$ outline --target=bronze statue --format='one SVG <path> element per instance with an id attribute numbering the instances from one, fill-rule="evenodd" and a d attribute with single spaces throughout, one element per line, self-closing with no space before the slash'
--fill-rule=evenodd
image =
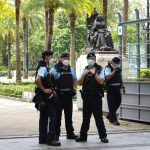
<path id="1" fill-rule="evenodd" d="M 93 50 L 104 51 L 114 51 L 113 41 L 112 40 L 111 33 L 107 30 L 105 21 L 103 16 L 97 14 L 95 10 L 94 9 L 94 13 L 91 16 L 87 18 L 87 41 L 88 39 L 87 47 L 92 47 Z"/>

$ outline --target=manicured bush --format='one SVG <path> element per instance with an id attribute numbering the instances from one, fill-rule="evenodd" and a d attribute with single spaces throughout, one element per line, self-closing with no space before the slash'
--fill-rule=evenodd
<path id="1" fill-rule="evenodd" d="M 35 85 L 34 83 L 28 82 L 22 82 L 20 83 L 10 83 L 8 84 L 4 83 L 0 83 L 0 95 L 8 96 L 13 97 L 17 97 L 21 98 L 22 96 L 22 92 L 25 91 L 34 91 Z"/>
<path id="2" fill-rule="evenodd" d="M 140 72 L 140 78 L 143 79 L 150 79 L 150 69 L 141 69 Z"/>
<path id="3" fill-rule="evenodd" d="M 0 71 L 7 71 L 8 69 L 8 68 L 4 66 L 0 66 Z"/>

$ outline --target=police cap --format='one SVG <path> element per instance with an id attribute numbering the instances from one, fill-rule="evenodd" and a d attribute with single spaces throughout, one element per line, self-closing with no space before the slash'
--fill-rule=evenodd
<path id="1" fill-rule="evenodd" d="M 62 53 L 60 57 L 61 58 L 70 57 L 69 53 L 65 52 L 66 53 Z"/>
<path id="2" fill-rule="evenodd" d="M 51 50 L 47 50 L 43 52 L 42 53 L 42 58 L 45 58 L 45 56 L 53 55 L 53 52 Z"/>
<path id="3" fill-rule="evenodd" d="M 120 63 L 120 58 L 116 57 L 115 56 L 112 60 L 112 62 L 116 63 L 114 62 L 119 63 Z"/>
<path id="4" fill-rule="evenodd" d="M 87 59 L 91 57 L 96 56 L 94 51 L 90 52 L 87 54 Z"/>

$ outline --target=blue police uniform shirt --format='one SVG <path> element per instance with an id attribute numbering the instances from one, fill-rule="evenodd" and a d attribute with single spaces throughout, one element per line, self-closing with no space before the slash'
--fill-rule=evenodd
<path id="1" fill-rule="evenodd" d="M 54 67 L 50 70 L 50 74 L 52 74 L 55 80 L 59 79 L 61 74 L 58 72 L 57 71 L 55 67 Z M 71 67 L 71 71 L 73 79 L 73 80 L 77 80 L 76 73 L 75 72 Z M 69 68 L 64 67 L 64 69 L 68 70 L 67 69 Z"/>
<path id="2" fill-rule="evenodd" d="M 48 73 L 48 72 L 46 67 L 40 67 L 38 70 L 38 71 L 37 75 L 41 77 L 46 77 Z"/>
<path id="3" fill-rule="evenodd" d="M 53 76 L 55 80 L 59 79 L 61 75 L 59 71 L 58 73 L 57 70 L 54 66 L 50 71 L 50 74 L 53 75 Z M 76 72 L 75 72 L 73 68 L 71 68 L 71 70 L 72 76 L 74 81 L 77 80 Z M 69 89 L 60 89 L 63 91 L 67 91 L 71 89 Z M 68 68 L 69 67 L 65 67 L 63 68 L 67 70 Z"/>
<path id="4" fill-rule="evenodd" d="M 99 74 L 98 72 L 98 75 L 101 79 L 105 80 L 104 72 L 103 68 Z"/>
<path id="5" fill-rule="evenodd" d="M 111 68 L 110 67 L 106 67 L 104 71 L 105 71 L 105 77 L 106 77 L 112 73 Z M 116 86 L 120 86 L 120 83 L 114 83 L 110 85 Z"/>

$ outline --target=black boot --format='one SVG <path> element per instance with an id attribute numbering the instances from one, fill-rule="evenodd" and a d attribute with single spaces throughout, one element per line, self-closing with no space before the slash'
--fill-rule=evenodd
<path id="1" fill-rule="evenodd" d="M 73 133 L 74 134 L 71 134 L 67 135 L 67 139 L 69 139 L 73 140 L 77 138 L 78 136 Z"/>
<path id="2" fill-rule="evenodd" d="M 101 138 L 101 142 L 104 143 L 108 143 L 109 142 L 107 138 L 105 137 L 106 138 Z"/>
<path id="3" fill-rule="evenodd" d="M 45 138 L 41 139 L 39 139 L 39 144 L 46 144 L 47 143 L 47 139 Z"/>
<path id="4" fill-rule="evenodd" d="M 77 137 L 75 141 L 78 142 L 86 142 L 87 141 L 87 137 L 84 137 L 81 136 Z"/>
<path id="5" fill-rule="evenodd" d="M 54 146 L 61 146 L 61 143 L 59 141 L 53 140 L 48 142 L 47 141 L 47 145 Z"/>
<path id="6" fill-rule="evenodd" d="M 55 136 L 55 140 L 58 141 L 59 141 L 59 136 Z"/>

